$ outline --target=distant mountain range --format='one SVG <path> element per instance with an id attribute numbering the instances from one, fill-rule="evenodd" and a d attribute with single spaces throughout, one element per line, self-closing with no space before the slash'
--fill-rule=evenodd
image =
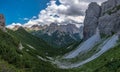
<path id="1" fill-rule="evenodd" d="M 78 28 L 74 25 L 73 24 L 63 25 L 58 25 L 54 23 L 51 23 L 53 24 L 49 24 L 51 25 L 45 28 L 46 29 L 31 32 L 32 34 L 40 38 L 41 38 L 47 42 L 51 45 L 55 47 L 59 47 L 58 48 L 67 46 L 73 43 L 78 42 L 82 39 L 82 31 L 83 27 L 82 26 L 79 28 Z"/>
<path id="2" fill-rule="evenodd" d="M 81 28 L 76 27 L 76 25 L 72 24 L 63 25 L 59 25 L 55 23 L 51 23 L 48 27 L 48 25 L 40 26 L 42 25 L 33 25 L 30 27 L 22 26 L 24 29 L 28 31 L 32 34 L 44 40 L 51 45 L 58 48 L 65 47 L 66 47 L 73 43 L 81 41 L 81 40 L 83 36 L 83 26 L 79 27 Z M 13 30 L 16 30 L 20 27 L 22 27 L 18 25 L 14 25 L 14 26 L 10 28 L 11 27 L 7 27 Z"/>

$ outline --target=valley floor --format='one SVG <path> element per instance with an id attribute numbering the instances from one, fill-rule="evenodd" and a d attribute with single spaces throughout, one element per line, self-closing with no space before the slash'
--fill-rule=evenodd
<path id="1" fill-rule="evenodd" d="M 118 35 L 113 35 L 113 36 L 108 38 L 105 40 L 100 44 L 99 43 L 98 49 L 100 50 L 89 57 L 82 61 L 78 61 L 77 63 L 77 61 L 74 63 L 73 63 L 69 60 L 77 57 L 75 56 L 80 56 L 78 55 L 82 53 L 80 52 L 85 52 L 86 50 L 80 51 L 82 50 L 78 50 L 82 48 L 80 47 L 84 48 L 84 46 L 87 47 L 83 44 L 82 44 L 78 47 L 79 48 L 69 53 L 68 53 L 67 57 L 66 55 L 62 57 L 57 59 L 58 60 L 55 60 L 54 64 L 55 64 L 59 65 L 57 66 L 64 69 L 75 68 L 83 65 L 97 58 L 103 54 L 107 51 L 111 49 L 112 48 L 117 45 L 118 37 Z M 96 37 L 94 36 L 92 37 L 90 37 L 92 38 L 83 43 L 87 43 L 88 42 L 89 44 L 89 40 L 93 39 L 95 39 L 91 41 L 95 42 L 94 41 L 96 42 L 98 38 L 97 39 L 93 37 Z M 90 46 L 87 50 L 90 50 L 91 49 Z M 93 43 L 92 45 L 94 46 L 96 44 Z M 77 55 L 74 55 L 75 54 Z"/>

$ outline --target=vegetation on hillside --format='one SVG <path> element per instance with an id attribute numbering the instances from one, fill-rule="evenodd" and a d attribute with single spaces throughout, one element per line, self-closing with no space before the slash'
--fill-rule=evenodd
<path id="1" fill-rule="evenodd" d="M 0 60 L 1 61 L 0 64 L 1 62 L 0 66 L 0 70 L 4 70 L 1 72 L 58 72 L 65 71 L 57 68 L 49 62 L 43 60 L 38 57 L 39 56 L 41 56 L 41 53 L 38 52 L 38 50 L 34 49 L 31 48 L 24 43 L 22 45 L 23 47 L 23 49 L 20 49 L 20 41 L 21 43 L 23 42 L 19 40 L 19 37 L 17 40 L 17 37 L 12 35 L 9 33 L 7 33 L 0 31 L 0 59 L 4 60 L 2 61 Z M 41 57 L 45 58 L 44 55 Z M 3 67 L 4 65 L 4 69 Z"/>
<path id="2" fill-rule="evenodd" d="M 111 49 L 105 53 L 103 54 L 98 58 L 84 65 L 79 68 L 76 68 L 69 71 L 72 72 L 120 72 L 120 44 L 117 45 L 117 46 Z"/>
<path id="3" fill-rule="evenodd" d="M 31 31 L 30 33 L 37 37 L 42 39 L 52 46 L 52 47 L 57 48 L 65 48 L 69 45 L 79 42 L 81 40 L 78 33 L 74 34 L 71 34 L 64 32 L 57 31 L 53 32 L 50 36 L 48 33 L 45 33 L 41 30 L 37 30 L 39 31 Z"/>
<path id="4" fill-rule="evenodd" d="M 7 30 L 7 32 L 4 32 L 0 30 L 0 71 L 3 72 L 120 72 L 120 44 L 119 44 L 115 47 L 111 49 L 105 53 L 103 54 L 98 58 L 78 68 L 68 69 L 67 70 L 56 68 L 58 67 L 52 64 L 48 61 L 43 60 L 43 59 L 50 60 L 45 56 L 52 56 L 54 56 L 52 57 L 59 55 L 63 55 L 68 52 L 73 50 L 75 46 L 76 47 L 82 42 L 75 43 L 68 46 L 69 47 L 65 49 L 63 48 L 59 49 L 55 49 L 53 48 L 44 41 L 43 40 L 32 35 L 28 33 L 23 29 L 20 29 L 16 31 Z M 33 46 L 33 48 L 32 49 L 29 45 Z M 22 49 L 21 47 L 22 44 Z M 45 53 L 47 52 L 48 54 Z M 40 58 L 44 58 L 42 59 Z"/>

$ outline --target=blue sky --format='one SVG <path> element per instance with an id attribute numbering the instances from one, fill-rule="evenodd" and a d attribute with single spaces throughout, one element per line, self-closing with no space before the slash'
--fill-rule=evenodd
<path id="1" fill-rule="evenodd" d="M 34 16 L 38 16 L 38 15 L 41 10 L 46 8 L 47 7 L 47 3 L 51 0 L 0 0 L 0 13 L 4 14 L 6 19 L 6 23 L 7 25 L 13 23 L 13 22 L 16 23 L 24 23 L 28 21 L 26 20 L 23 19 L 25 18 L 29 18 L 30 19 Z M 59 4 L 59 2 L 56 3 Z"/>

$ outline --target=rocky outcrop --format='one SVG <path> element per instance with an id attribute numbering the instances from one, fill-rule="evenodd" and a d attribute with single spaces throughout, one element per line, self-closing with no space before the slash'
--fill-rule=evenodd
<path id="1" fill-rule="evenodd" d="M 5 31 L 5 19 L 3 14 L 0 14 L 0 29 L 4 31 Z"/>
<path id="2" fill-rule="evenodd" d="M 120 29 L 120 16 L 119 18 L 120 14 L 120 10 L 119 12 L 112 14 L 113 15 L 106 14 L 103 16 L 99 18 L 99 20 L 98 24 L 99 22 L 98 26 L 100 30 L 100 33 L 104 34 L 111 35 L 114 33 L 117 33 Z"/>
<path id="3" fill-rule="evenodd" d="M 99 19 L 98 26 L 100 30 L 100 33 L 104 34 L 111 35 L 115 33 L 119 32 L 120 28 L 119 30 L 120 26 L 120 0 L 109 0 L 105 2 L 104 2 L 101 7 L 102 11 L 101 13 L 102 15 Z"/>
<path id="4" fill-rule="evenodd" d="M 115 16 L 111 16 L 107 14 L 99 18 L 99 22 L 98 26 L 100 30 L 100 33 L 108 34 L 111 35 L 112 33 L 111 32 L 113 28 L 114 24 L 113 24 L 115 21 L 114 17 L 115 19 Z M 113 18 L 114 20 L 112 20 Z"/>
<path id="5" fill-rule="evenodd" d="M 89 38 L 90 37 L 95 34 L 98 23 L 98 19 L 100 15 L 101 11 L 101 9 L 99 5 L 97 3 L 93 2 L 89 5 L 89 6 L 86 12 L 86 14 L 84 22 L 84 38 L 85 40 Z"/>
<path id="6" fill-rule="evenodd" d="M 103 3 L 102 3 L 101 7 L 102 11 L 101 13 L 103 16 L 104 12 L 105 12 L 110 9 L 111 9 L 116 6 L 116 1 L 114 0 L 109 0 L 107 1 Z"/>
<path id="7" fill-rule="evenodd" d="M 104 15 L 106 11 L 114 9 L 114 7 L 119 6 L 120 4 L 120 0 L 109 0 L 103 3 L 102 4 L 101 6 L 102 10 L 101 15 Z"/>
<path id="8" fill-rule="evenodd" d="M 105 2 L 100 6 L 95 3 L 91 3 L 88 8 L 86 12 L 86 16 L 84 22 L 84 39 L 88 39 L 89 38 L 95 34 L 95 31 L 98 26 L 99 29 L 101 34 L 104 34 L 111 35 L 115 33 L 116 33 L 120 34 L 120 0 L 109 0 Z"/>

